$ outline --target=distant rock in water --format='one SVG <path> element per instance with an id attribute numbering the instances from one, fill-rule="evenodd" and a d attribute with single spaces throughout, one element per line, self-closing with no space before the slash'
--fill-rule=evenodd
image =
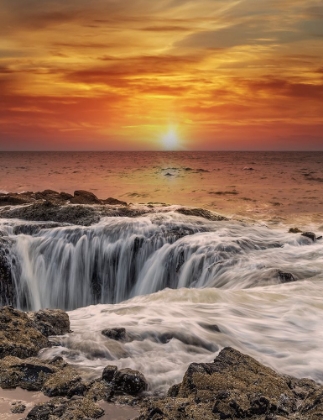
<path id="1" fill-rule="evenodd" d="M 121 201 L 112 197 L 110 197 L 104 200 L 101 201 L 105 204 L 114 205 L 118 205 L 127 206 L 127 202 Z"/>
<path id="2" fill-rule="evenodd" d="M 295 276 L 294 278 L 293 274 L 286 272 L 278 271 L 278 275 L 281 282 L 283 283 L 287 283 L 296 281 Z"/>
<path id="3" fill-rule="evenodd" d="M 316 241 L 316 234 L 312 232 L 303 232 L 301 235 L 310 239 L 314 242 Z"/>
<path id="4" fill-rule="evenodd" d="M 126 336 L 126 332 L 125 328 L 114 328 L 110 329 L 106 329 L 101 331 L 102 335 L 106 336 L 106 337 L 114 340 L 119 341 L 125 340 Z"/>
<path id="5" fill-rule="evenodd" d="M 74 197 L 69 201 L 74 204 L 100 204 L 101 202 L 93 193 L 86 191 L 80 190 L 78 190 L 74 192 Z"/>
<path id="6" fill-rule="evenodd" d="M 223 349 L 213 363 L 194 363 L 189 366 L 181 383 L 170 388 L 167 398 L 148 400 L 140 415 L 139 420 L 167 420 L 180 419 L 207 420 L 234 419 L 269 420 L 290 418 L 304 420 L 323 418 L 323 387 L 309 379 L 299 379 L 280 375 L 271 369 L 264 366 L 252 358 L 232 348 L 228 347 Z"/>
<path id="7" fill-rule="evenodd" d="M 179 213 L 183 214 L 187 216 L 193 216 L 200 217 L 213 221 L 221 221 L 228 220 L 227 218 L 220 215 L 215 214 L 208 210 L 200 208 L 183 208 L 185 207 L 175 210 Z"/>

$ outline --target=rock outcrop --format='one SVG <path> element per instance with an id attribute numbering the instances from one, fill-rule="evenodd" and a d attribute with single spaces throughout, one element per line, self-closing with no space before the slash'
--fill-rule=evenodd
<path id="1" fill-rule="evenodd" d="M 71 332 L 70 327 L 70 322 L 68 314 L 62 310 L 58 309 L 44 309 L 36 312 L 32 312 L 28 313 L 28 315 L 35 325 L 38 330 L 46 337 L 57 335 L 62 335 Z"/>
<path id="2" fill-rule="evenodd" d="M 161 399 L 148 399 L 139 419 L 144 420 L 191 419 L 218 420 L 223 419 L 278 420 L 287 419 L 310 420 L 323 418 L 323 387 L 308 379 L 298 379 L 280 375 L 271 369 L 264 366 L 252 358 L 228 347 L 223 349 L 213 363 L 198 364 L 194 363 L 190 365 L 181 383 L 170 388 L 167 398 Z"/>
<path id="3" fill-rule="evenodd" d="M 17 310 L 10 306 L 0 308 L 0 359 L 10 355 L 11 356 L 15 356 L 21 358 L 26 358 L 36 356 L 40 349 L 47 347 L 50 347 L 50 342 L 36 327 L 33 321 L 28 317 L 26 313 Z"/>

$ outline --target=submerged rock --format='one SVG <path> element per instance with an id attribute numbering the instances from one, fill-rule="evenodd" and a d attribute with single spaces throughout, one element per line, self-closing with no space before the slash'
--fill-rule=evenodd
<path id="1" fill-rule="evenodd" d="M 125 328 L 111 328 L 113 329 L 108 329 L 102 330 L 102 332 L 101 333 L 108 338 L 118 341 L 122 341 L 126 339 L 126 332 Z"/>
<path id="2" fill-rule="evenodd" d="M 47 347 L 50 347 L 50 343 L 46 337 L 38 330 L 32 320 L 28 317 L 26 313 L 17 310 L 10 306 L 0 308 L 0 359 L 9 356 L 14 356 L 22 358 L 26 358 L 36 356 L 40 349 Z"/>
<path id="3" fill-rule="evenodd" d="M 279 271 L 278 270 L 278 275 L 281 282 L 284 283 L 292 282 L 296 281 L 296 280 L 292 273 L 285 272 Z"/>
<path id="4" fill-rule="evenodd" d="M 192 363 L 184 375 L 183 382 L 170 388 L 167 398 L 157 400 L 152 398 L 147 400 L 139 418 L 141 420 L 156 419 L 200 419 L 209 420 L 232 419 L 273 420 L 290 418 L 304 420 L 323 418 L 323 387 L 310 380 L 297 379 L 280 375 L 271 369 L 262 365 L 252 358 L 229 347 L 223 349 L 213 363 Z"/>
<path id="5" fill-rule="evenodd" d="M 58 309 L 46 309 L 35 312 L 28 313 L 28 315 L 35 325 L 38 330 L 46 337 L 56 335 L 62 335 L 71 332 L 70 327 L 70 322 L 68 314 L 62 310 Z"/>
<path id="6" fill-rule="evenodd" d="M 303 232 L 301 235 L 310 239 L 314 242 L 316 241 L 316 234 L 312 232 Z"/>

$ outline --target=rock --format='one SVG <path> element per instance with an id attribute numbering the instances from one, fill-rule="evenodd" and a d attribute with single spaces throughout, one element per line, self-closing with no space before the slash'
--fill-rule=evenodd
<path id="1" fill-rule="evenodd" d="M 58 370 L 37 358 L 30 358 L 23 360 L 13 356 L 8 356 L 1 360 L 0 361 L 0 386 L 3 388 L 14 388 L 18 387 L 32 391 L 40 391 L 48 377 Z"/>
<path id="2" fill-rule="evenodd" d="M 26 313 L 17 310 L 10 306 L 0 308 L 0 360 L 8 355 L 23 358 L 27 358 L 32 356 L 36 356 L 40 349 L 50 347 L 50 343 L 44 335 L 39 332 L 32 320 L 28 317 Z"/>
<path id="3" fill-rule="evenodd" d="M 74 204 L 100 204 L 101 202 L 93 193 L 86 191 L 82 190 L 78 190 L 74 192 L 74 197 L 70 199 L 70 202 Z"/>
<path id="4" fill-rule="evenodd" d="M 28 313 L 28 315 L 35 325 L 38 330 L 46 337 L 56 335 L 62 335 L 71 332 L 70 327 L 70 322 L 68 314 L 62 310 L 58 309 L 46 309 L 44 310 L 39 310 L 38 312 L 34 312 Z"/>
<path id="5" fill-rule="evenodd" d="M 278 270 L 278 275 L 281 282 L 284 283 L 292 282 L 296 281 L 296 280 L 292 273 L 285 272 L 279 271 Z"/>
<path id="6" fill-rule="evenodd" d="M 228 219 L 222 216 L 213 213 L 207 210 L 199 208 L 180 208 L 176 210 L 177 212 L 188 216 L 193 216 L 205 218 L 205 219 L 213 221 L 221 221 L 228 220 Z"/>
<path id="7" fill-rule="evenodd" d="M 32 198 L 24 194 L 12 193 L 5 194 L 1 193 L 0 196 L 0 206 L 5 206 L 9 205 L 10 206 L 21 205 L 32 202 Z"/>
<path id="8" fill-rule="evenodd" d="M 116 371 L 114 378 L 114 391 L 117 392 L 132 395 L 137 395 L 146 390 L 148 386 L 147 382 L 143 374 L 137 371 L 130 369 L 127 368 Z"/>
<path id="9" fill-rule="evenodd" d="M 107 198 L 106 200 L 102 200 L 102 203 L 110 205 L 118 205 L 127 206 L 127 203 L 111 197 Z"/>
<path id="10" fill-rule="evenodd" d="M 87 226 L 96 223 L 101 219 L 96 209 L 91 207 L 71 205 L 66 205 L 62 206 L 54 204 L 49 201 L 37 202 L 27 206 L 2 211 L 1 216 L 8 218 L 15 218 L 33 221 L 48 221 Z"/>
<path id="11" fill-rule="evenodd" d="M 301 230 L 296 227 L 294 228 L 290 228 L 288 232 L 291 233 L 301 233 Z"/>
<path id="12" fill-rule="evenodd" d="M 74 395 L 84 395 L 87 389 L 86 383 L 83 383 L 80 375 L 75 369 L 67 365 L 64 369 L 58 370 L 47 379 L 42 388 L 42 392 L 46 395 L 50 397 L 59 396 L 66 396 L 71 397 Z"/>
<path id="13" fill-rule="evenodd" d="M 54 398 L 48 402 L 36 405 L 27 415 L 26 420 L 59 420 L 57 419 L 66 420 L 89 420 L 99 418 L 103 416 L 104 410 L 97 405 L 91 400 L 86 398 L 76 399 Z"/>
<path id="14" fill-rule="evenodd" d="M 112 386 L 113 392 L 117 393 L 133 395 L 137 395 L 141 393 L 147 389 L 148 385 L 146 380 L 143 374 L 137 371 L 127 368 L 118 370 L 116 366 L 107 366 L 103 371 L 102 375 L 102 379 Z"/>
<path id="15" fill-rule="evenodd" d="M 109 365 L 105 367 L 102 374 L 102 379 L 107 382 L 110 383 L 112 383 L 114 379 L 115 375 L 117 371 L 118 370 L 116 366 L 113 366 Z"/>
<path id="16" fill-rule="evenodd" d="M 311 232 L 303 232 L 301 235 L 310 239 L 314 242 L 316 241 L 316 237 L 315 233 Z"/>
<path id="17" fill-rule="evenodd" d="M 15 288 L 11 269 L 12 265 L 12 261 L 10 257 L 10 243 L 0 237 L 0 305 L 15 305 L 16 301 Z"/>
<path id="18" fill-rule="evenodd" d="M 255 168 L 249 167 L 244 167 L 243 170 L 253 171 L 254 169 Z"/>
<path id="19" fill-rule="evenodd" d="M 111 329 L 106 329 L 101 331 L 102 334 L 107 337 L 114 340 L 118 341 L 122 341 L 126 339 L 126 332 L 125 328 L 113 328 Z"/>
<path id="20" fill-rule="evenodd" d="M 229 347 L 223 349 L 213 363 L 194 363 L 190 365 L 184 376 L 182 383 L 171 387 L 166 398 L 158 399 L 148 398 L 139 418 L 140 420 L 157 419 L 169 420 L 178 419 L 195 419 L 214 420 L 227 419 L 274 420 L 290 418 L 304 420 L 323 418 L 323 387 L 310 380 L 298 379 L 280 375 L 271 369 L 262 365 L 254 359 Z"/>
<path id="21" fill-rule="evenodd" d="M 24 404 L 18 403 L 13 403 L 11 408 L 10 410 L 13 414 L 17 414 L 22 413 L 25 411 L 26 407 Z"/>

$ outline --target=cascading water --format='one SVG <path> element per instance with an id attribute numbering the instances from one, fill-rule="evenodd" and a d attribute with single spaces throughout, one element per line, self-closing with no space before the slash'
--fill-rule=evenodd
<path id="1" fill-rule="evenodd" d="M 196 288 L 212 287 L 230 289 L 240 289 L 280 283 L 278 271 L 292 272 L 295 279 L 314 278 L 323 267 L 319 256 L 323 246 L 318 242 L 314 244 L 310 239 L 261 226 L 253 226 L 231 221 L 214 222 L 170 212 L 153 214 L 138 218 L 104 218 L 99 224 L 89 227 L 77 227 L 37 228 L 37 224 L 30 224 L 28 234 L 19 232 L 28 232 L 26 227 L 19 229 L 19 223 L 8 222 L 2 226 L 11 242 L 10 253 L 13 260 L 12 270 L 17 306 L 22 309 L 37 310 L 45 307 L 52 308 L 73 309 L 99 303 L 117 303 L 135 296 L 150 294 L 166 288 L 176 289 L 181 287 Z"/>

